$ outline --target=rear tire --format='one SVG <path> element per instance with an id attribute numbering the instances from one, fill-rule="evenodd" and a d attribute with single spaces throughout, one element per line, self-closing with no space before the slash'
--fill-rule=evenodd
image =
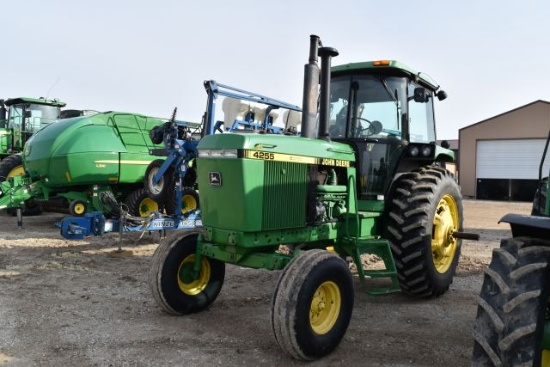
<path id="1" fill-rule="evenodd" d="M 225 274 L 225 263 L 221 261 L 202 256 L 200 273 L 198 279 L 192 279 L 192 270 L 195 261 L 197 242 L 200 230 L 184 231 L 184 234 L 176 233 L 169 237 L 157 247 L 152 259 L 152 265 L 149 272 L 149 284 L 155 299 L 165 312 L 176 315 L 183 315 L 198 312 L 207 308 L 218 296 L 223 285 Z"/>
<path id="2" fill-rule="evenodd" d="M 185 215 L 200 208 L 199 195 L 197 191 L 191 188 L 185 188 L 183 189 L 181 201 L 182 201 L 182 205 L 181 214 Z M 176 206 L 177 198 L 176 191 L 172 190 L 167 197 L 165 204 L 165 209 L 167 214 L 176 214 Z"/>
<path id="3" fill-rule="evenodd" d="M 151 213 L 155 212 L 159 212 L 159 203 L 150 197 L 144 188 L 141 188 L 136 190 L 131 193 L 125 198 L 124 203 L 126 206 L 130 215 L 137 217 L 148 217 Z"/>
<path id="4" fill-rule="evenodd" d="M 493 250 L 493 256 L 489 267 L 486 271 L 480 294 L 476 321 L 474 327 L 474 344 L 472 366 L 550 366 L 550 351 L 543 348 L 544 330 L 546 325 L 550 325 L 550 317 L 548 313 L 548 298 L 550 294 L 550 241 L 522 237 L 502 240 L 501 247 Z"/>
<path id="5" fill-rule="evenodd" d="M 22 158 L 21 154 L 14 154 L 7 157 L 0 161 L 0 182 L 4 181 L 9 177 L 23 175 L 25 174 L 24 166 L 23 165 Z"/>
<path id="6" fill-rule="evenodd" d="M 388 215 L 387 237 L 390 241 L 393 255 L 396 265 L 398 278 L 401 290 L 407 294 L 418 297 L 427 297 L 438 296 L 447 291 L 453 279 L 460 255 L 461 241 L 452 237 L 452 232 L 462 231 L 463 215 L 462 198 L 459 187 L 451 173 L 440 167 L 429 166 L 401 175 L 393 185 Z"/>
<path id="7" fill-rule="evenodd" d="M 292 357 L 299 360 L 314 360 L 329 354 L 339 345 L 348 327 L 353 309 L 354 297 L 353 282 L 347 263 L 336 255 L 324 250 L 308 250 L 294 258 L 284 269 L 279 279 L 272 302 L 271 319 L 275 339 L 281 348 Z"/>

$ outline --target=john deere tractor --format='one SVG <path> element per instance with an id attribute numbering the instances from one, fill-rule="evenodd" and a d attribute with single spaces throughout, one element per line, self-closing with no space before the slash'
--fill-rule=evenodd
<path id="1" fill-rule="evenodd" d="M 548 177 L 542 178 L 543 167 L 550 140 L 549 134 L 539 168 L 539 188 L 535 194 L 531 215 L 507 214 L 500 221 L 511 224 L 512 238 L 503 239 L 499 248 L 494 249 L 491 263 L 485 273 L 484 280 L 480 294 L 477 315 L 473 333 L 475 342 L 473 351 L 472 366 L 550 366 L 550 205 L 548 187 Z"/>
<path id="2" fill-rule="evenodd" d="M 447 96 L 431 78 L 396 61 L 363 62 L 331 67 L 331 58 L 339 54 L 335 49 L 323 46 L 317 36 L 311 36 L 309 63 L 305 70 L 301 136 L 265 132 L 213 134 L 214 126 L 204 126 L 207 133 L 198 144 L 197 177 L 200 196 L 202 228 L 177 232 L 156 249 L 150 271 L 150 285 L 157 302 L 166 312 L 181 315 L 202 311 L 214 302 L 224 283 L 225 263 L 281 271 L 271 306 L 271 323 L 275 340 L 284 351 L 296 359 L 311 360 L 325 356 L 335 349 L 343 338 L 351 318 L 354 300 L 354 282 L 347 259 L 355 264 L 360 279 L 379 278 L 383 284 L 369 288 L 372 294 L 399 292 L 422 298 L 440 296 L 449 289 L 459 257 L 462 238 L 470 236 L 462 231 L 462 196 L 453 175 L 443 167 L 454 159 L 453 152 L 435 145 L 434 99 L 442 100 Z M 368 269 L 362 260 L 364 254 L 376 254 L 385 269 Z"/>
<path id="3" fill-rule="evenodd" d="M 0 100 L 0 160 L 4 161 L 0 167 L 0 182 L 4 181 L 7 177 L 18 175 L 22 175 L 24 171 L 22 163 L 21 153 L 26 142 L 33 134 L 43 127 L 59 119 L 61 114 L 61 110 L 66 104 L 57 100 L 53 100 L 42 98 L 37 99 L 21 97 L 4 100 Z"/>

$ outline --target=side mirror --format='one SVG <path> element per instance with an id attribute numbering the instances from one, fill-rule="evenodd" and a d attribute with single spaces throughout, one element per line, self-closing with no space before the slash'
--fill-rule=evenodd
<path id="1" fill-rule="evenodd" d="M 424 88 L 418 87 L 414 89 L 414 96 L 413 98 L 415 102 L 422 103 L 426 103 L 429 101 L 430 95 L 430 93 Z"/>
<path id="2" fill-rule="evenodd" d="M 29 110 L 25 110 L 24 113 L 24 118 L 28 118 L 32 117 L 32 111 Z"/>

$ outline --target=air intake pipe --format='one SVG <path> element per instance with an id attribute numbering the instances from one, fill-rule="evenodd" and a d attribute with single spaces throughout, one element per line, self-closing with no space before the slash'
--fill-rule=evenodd
<path id="1" fill-rule="evenodd" d="M 317 62 L 318 58 L 318 52 L 319 48 L 322 44 L 319 37 L 315 35 L 310 35 L 310 46 L 308 63 L 304 67 L 304 88 L 303 93 L 302 116 L 301 137 L 313 138 L 317 138 L 317 109 L 318 91 L 320 70 Z"/>

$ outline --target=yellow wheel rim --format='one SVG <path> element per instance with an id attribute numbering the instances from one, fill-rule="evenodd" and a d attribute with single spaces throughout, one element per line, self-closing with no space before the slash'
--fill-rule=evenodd
<path id="1" fill-rule="evenodd" d="M 183 260 L 178 269 L 178 285 L 181 291 L 188 295 L 195 296 L 202 292 L 207 286 L 210 280 L 211 272 L 210 264 L 207 259 L 203 258 L 201 262 L 201 267 L 199 276 L 197 279 L 193 279 L 193 269 L 195 262 L 195 255 L 193 254 L 188 256 Z"/>
<path id="2" fill-rule="evenodd" d="M 198 208 L 198 204 L 197 201 L 193 195 L 183 195 L 182 198 L 182 214 L 185 214 Z"/>
<path id="3" fill-rule="evenodd" d="M 139 213 L 140 217 L 147 217 L 153 212 L 159 211 L 158 210 L 158 203 L 152 199 L 147 197 L 140 202 L 139 207 Z"/>
<path id="4" fill-rule="evenodd" d="M 550 365 L 550 351 L 545 349 L 544 348 L 542 352 L 541 365 L 543 367 L 549 367 Z"/>
<path id="5" fill-rule="evenodd" d="M 80 203 L 76 203 L 73 207 L 73 210 L 74 214 L 79 215 L 81 215 L 85 213 L 86 209 L 86 205 L 84 203 L 78 202 Z"/>
<path id="6" fill-rule="evenodd" d="M 321 284 L 314 293 L 310 308 L 310 324 L 313 330 L 316 334 L 321 335 L 328 333 L 334 326 L 340 313 L 341 305 L 341 296 L 339 288 L 335 282 L 328 281 Z"/>
<path id="7" fill-rule="evenodd" d="M 433 221 L 432 254 L 433 260 L 436 270 L 440 273 L 444 273 L 449 270 L 454 258 L 458 245 L 457 239 L 452 236 L 454 232 L 458 231 L 458 219 L 459 215 L 457 203 L 451 195 L 445 195 L 439 202 L 436 209 Z"/>
<path id="8" fill-rule="evenodd" d="M 23 165 L 20 165 L 16 166 L 12 169 L 9 172 L 7 176 L 9 177 L 20 176 L 25 174 L 25 171 Z"/>

